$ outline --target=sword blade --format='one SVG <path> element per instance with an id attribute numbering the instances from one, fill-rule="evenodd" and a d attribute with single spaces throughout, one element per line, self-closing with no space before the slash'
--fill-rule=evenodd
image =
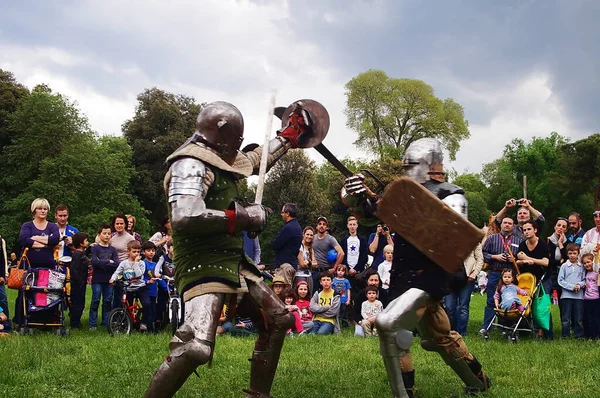
<path id="1" fill-rule="evenodd" d="M 270 103 L 268 109 L 267 125 L 265 133 L 265 137 L 264 142 L 259 170 L 258 180 L 255 199 L 254 203 L 258 204 L 262 204 L 265 180 L 269 151 L 269 144 L 271 136 L 272 124 L 275 105 L 276 95 L 276 91 L 277 90 L 273 89 L 271 95 Z"/>

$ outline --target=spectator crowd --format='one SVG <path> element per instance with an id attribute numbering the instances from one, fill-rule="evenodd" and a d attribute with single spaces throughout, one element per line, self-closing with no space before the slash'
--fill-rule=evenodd
<path id="1" fill-rule="evenodd" d="M 83 328 L 81 318 L 85 310 L 87 285 L 91 285 L 91 303 L 89 309 L 89 331 L 105 327 L 111 309 L 120 306 L 123 295 L 118 280 L 126 280 L 136 289 L 127 289 L 127 300 L 137 297 L 142 304 L 140 332 L 160 331 L 166 323 L 169 290 L 163 276 L 173 278 L 176 267 L 171 239 L 169 219 L 165 217 L 158 231 L 146 242 L 135 231 L 135 216 L 115 214 L 110 223 L 99 226 L 96 236 L 90 237 L 68 223 L 69 215 L 67 206 L 59 205 L 54 208 L 54 223 L 48 220 L 50 205 L 46 199 L 38 198 L 31 203 L 32 220 L 23 224 L 19 236 L 20 253 L 8 253 L 3 238 L 0 262 L 0 333 L 4 335 L 23 326 L 27 310 L 23 308 L 23 291 L 19 290 L 12 320 L 5 287 L 10 271 L 26 264 L 32 268 L 69 270 L 69 318 L 71 328 Z M 519 273 L 531 273 L 560 308 L 561 336 L 594 339 L 600 338 L 600 303 L 598 275 L 600 238 L 600 210 L 593 213 L 594 227 L 586 232 L 582 228 L 582 217 L 576 212 L 556 220 L 553 233 L 544 239 L 538 235 L 547 220 L 529 201 L 510 199 L 485 229 L 487 235 L 464 262 L 464 272 L 456 273 L 453 289 L 443 300 L 453 329 L 463 336 L 467 334 L 470 301 L 475 289 L 487 298 L 480 334 L 488 333 L 497 310 L 526 311 L 521 296 L 531 295 L 517 286 Z M 377 336 L 374 319 L 386 307 L 394 257 L 394 232 L 380 222 L 368 239 L 358 234 L 359 220 L 352 216 L 347 219 L 347 232 L 339 242 L 330 232 L 327 218 L 321 215 L 314 226 L 300 226 L 295 203 L 287 203 L 282 206 L 281 215 L 284 225 L 271 243 L 276 263 L 269 273 L 261 263 L 260 245 L 257 237 L 243 236 L 244 253 L 271 281 L 271 288 L 294 316 L 296 322 L 287 335 L 339 333 L 342 328 L 353 327 L 355 336 Z M 241 317 L 224 305 L 217 334 L 245 335 L 254 333 L 253 321 Z M 536 336 L 547 339 L 554 339 L 552 319 L 548 328 L 535 327 Z M 517 209 L 515 220 L 507 214 Z"/>

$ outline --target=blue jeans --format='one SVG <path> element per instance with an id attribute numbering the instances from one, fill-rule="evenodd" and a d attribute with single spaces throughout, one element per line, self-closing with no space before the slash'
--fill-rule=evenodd
<path id="1" fill-rule="evenodd" d="M 7 318 L 7 322 L 3 323 L 4 328 L 4 332 L 7 332 L 11 330 L 11 324 L 10 320 L 9 307 L 7 298 L 7 294 L 5 289 L 5 285 L 0 285 L 0 306 L 3 310 L 3 311 Z"/>
<path id="2" fill-rule="evenodd" d="M 561 315 L 562 333 L 562 337 L 566 338 L 570 337 L 570 329 L 573 328 L 575 338 L 584 338 L 583 321 L 583 300 L 575 299 L 566 299 L 561 299 Z"/>
<path id="3" fill-rule="evenodd" d="M 313 320 L 313 327 L 309 333 L 310 334 L 318 334 L 323 335 L 332 334 L 334 331 L 334 324 L 327 322 L 325 322 Z"/>
<path id="4" fill-rule="evenodd" d="M 487 299 L 486 307 L 484 309 L 484 320 L 481 329 L 487 329 L 495 315 L 494 308 L 495 308 L 494 295 L 496 291 L 497 286 L 500 279 L 501 272 L 497 272 L 490 271 L 488 274 L 488 281 L 486 289 Z"/>
<path id="5" fill-rule="evenodd" d="M 102 313 L 101 326 L 105 326 L 107 322 L 108 316 L 112 308 L 112 303 L 113 288 L 108 282 L 104 283 L 92 283 L 92 299 L 89 314 L 89 327 L 97 327 L 98 311 L 100 305 L 101 297 L 102 295 Z"/>
<path id="6" fill-rule="evenodd" d="M 471 297 L 475 284 L 474 282 L 466 284 L 460 291 L 450 293 L 450 294 L 444 297 L 444 303 L 452 329 L 458 332 L 461 336 L 466 336 L 469 314 L 469 308 Z"/>

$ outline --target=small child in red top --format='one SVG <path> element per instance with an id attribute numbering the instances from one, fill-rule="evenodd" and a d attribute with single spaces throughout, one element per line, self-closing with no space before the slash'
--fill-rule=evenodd
<path id="1" fill-rule="evenodd" d="M 295 322 L 294 326 L 293 331 L 298 333 L 302 333 L 304 329 L 302 323 L 299 311 L 299 307 L 295 304 L 297 296 L 291 288 L 288 287 L 283 290 L 282 295 L 284 298 L 284 302 L 286 305 L 286 309 L 294 316 Z M 292 329 L 290 329 L 286 332 L 291 335 Z"/>
<path id="2" fill-rule="evenodd" d="M 313 323 L 312 321 L 313 315 L 310 310 L 310 302 L 311 298 L 307 282 L 302 280 L 296 285 L 296 291 L 297 299 L 295 305 L 298 307 L 303 327 L 303 333 L 309 331 L 313 328 Z"/>

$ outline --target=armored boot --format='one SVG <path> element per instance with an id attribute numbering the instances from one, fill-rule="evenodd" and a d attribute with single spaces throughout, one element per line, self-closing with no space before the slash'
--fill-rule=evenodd
<path id="1" fill-rule="evenodd" d="M 170 353 L 154 375 L 145 394 L 145 398 L 157 398 L 172 397 L 179 389 L 198 366 L 205 364 L 211 360 L 213 352 L 216 329 L 225 296 L 221 294 L 208 294 L 196 297 L 186 302 L 186 316 L 184 325 L 179 328 L 169 345 Z"/>
<path id="2" fill-rule="evenodd" d="M 265 332 L 263 336 L 259 336 L 255 348 L 252 354 L 250 369 L 250 388 L 247 392 L 249 397 L 263 396 L 268 397 L 271 391 L 279 358 L 285 337 L 285 331 L 293 326 L 294 320 L 292 314 L 286 313 L 272 316 L 274 329 L 273 330 Z M 265 350 L 262 350 L 265 337 L 268 339 Z M 262 395 L 252 395 L 256 393 L 264 394 Z"/>
<path id="3" fill-rule="evenodd" d="M 144 397 L 149 398 L 157 398 L 172 397 L 185 382 L 190 375 L 195 371 L 197 367 L 206 363 L 210 360 L 212 353 L 212 344 L 206 341 L 194 340 L 187 343 L 178 343 L 184 345 L 181 350 L 177 350 L 177 356 L 174 352 L 166 357 L 164 361 L 154 375 Z M 174 342 L 169 345 L 173 346 Z"/>
<path id="4" fill-rule="evenodd" d="M 396 334 L 393 332 L 383 332 L 379 330 L 380 350 L 386 369 L 391 390 L 394 398 L 412 398 L 412 391 L 408 392 L 404 383 L 404 379 L 400 364 L 402 352 L 396 343 Z M 411 389 L 414 385 L 414 377 L 413 380 L 413 385 Z"/>
<path id="5" fill-rule="evenodd" d="M 294 323 L 294 317 L 286 309 L 283 303 L 273 292 L 268 286 L 261 282 L 249 284 L 249 291 L 252 296 L 259 304 L 264 312 L 266 324 L 261 325 L 261 330 L 255 344 L 255 348 L 251 359 L 250 382 L 250 388 L 243 391 L 248 393 L 247 398 L 258 397 L 269 397 L 270 391 L 272 386 L 285 337 L 286 330 L 292 327 Z"/>

